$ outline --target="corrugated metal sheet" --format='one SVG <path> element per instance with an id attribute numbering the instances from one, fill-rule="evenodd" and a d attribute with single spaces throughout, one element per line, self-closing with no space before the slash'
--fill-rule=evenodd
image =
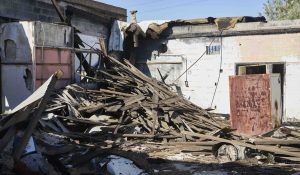
<path id="1" fill-rule="evenodd" d="M 42 98 L 45 94 L 47 90 L 50 83 L 54 77 L 54 75 L 51 75 L 49 79 L 41 86 L 32 94 L 25 100 L 22 102 L 11 111 L 10 110 L 8 114 L 12 114 L 16 112 L 33 103 Z"/>

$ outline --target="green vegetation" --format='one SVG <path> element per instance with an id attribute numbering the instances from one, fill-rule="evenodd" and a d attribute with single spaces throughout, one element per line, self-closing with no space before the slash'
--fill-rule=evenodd
<path id="1" fill-rule="evenodd" d="M 264 5 L 264 13 L 267 19 L 270 20 L 275 20 L 294 19 L 300 19 L 300 0 L 268 0 Z"/>

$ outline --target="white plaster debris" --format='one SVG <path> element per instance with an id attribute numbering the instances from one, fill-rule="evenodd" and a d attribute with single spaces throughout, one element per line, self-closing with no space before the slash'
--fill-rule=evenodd
<path id="1" fill-rule="evenodd" d="M 107 163 L 107 170 L 110 174 L 115 175 L 147 175 L 147 173 L 143 172 L 145 171 L 139 168 L 130 160 L 119 156 L 111 155 L 106 158 L 111 160 Z M 100 166 L 103 166 L 101 163 L 100 164 Z"/>
<path id="2" fill-rule="evenodd" d="M 132 148 L 131 147 L 131 151 L 136 152 L 145 152 L 148 148 L 145 146 L 136 146 Z"/>
<path id="3" fill-rule="evenodd" d="M 168 160 L 186 160 L 189 159 L 187 160 L 195 159 L 195 155 L 194 157 L 191 153 L 178 153 L 180 154 L 175 154 L 167 157 Z"/>
<path id="4" fill-rule="evenodd" d="M 92 133 L 101 132 L 102 131 L 101 128 L 103 126 L 96 126 L 92 128 L 91 128 L 88 133 Z"/>

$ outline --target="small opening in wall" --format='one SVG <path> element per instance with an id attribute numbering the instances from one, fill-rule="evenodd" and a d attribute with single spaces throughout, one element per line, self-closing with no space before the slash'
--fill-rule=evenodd
<path id="1" fill-rule="evenodd" d="M 4 49 L 5 59 L 11 59 L 15 60 L 16 58 L 16 45 L 14 41 L 9 39 L 6 39 L 4 42 Z"/>
<path id="2" fill-rule="evenodd" d="M 259 65 L 257 66 L 252 66 L 246 67 L 246 74 L 265 74 L 266 72 L 266 65 Z"/>
<path id="3" fill-rule="evenodd" d="M 206 55 L 209 55 L 220 54 L 221 49 L 221 45 L 214 45 L 212 46 L 206 46 Z"/>
<path id="4" fill-rule="evenodd" d="M 276 74 L 276 73 L 280 74 L 281 92 L 281 99 L 282 109 L 284 109 L 283 104 L 284 106 L 283 100 L 284 102 L 284 96 L 283 98 L 284 93 L 285 75 L 285 64 L 281 63 L 254 63 L 256 64 L 250 63 L 240 63 L 236 65 L 236 75 L 240 75 L 257 74 Z"/>
<path id="5" fill-rule="evenodd" d="M 32 85 L 33 77 L 30 69 L 26 68 L 24 71 L 24 73 L 23 77 L 25 82 L 26 88 L 30 91 L 32 91 L 33 87 L 32 89 Z"/>
<path id="6" fill-rule="evenodd" d="M 167 44 L 166 43 L 162 43 L 160 46 L 159 51 L 159 53 L 166 53 L 168 49 Z"/>

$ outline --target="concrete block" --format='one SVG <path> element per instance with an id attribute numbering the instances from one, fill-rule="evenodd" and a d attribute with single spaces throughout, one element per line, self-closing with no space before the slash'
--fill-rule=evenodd
<path id="1" fill-rule="evenodd" d="M 14 18 L 24 20 L 35 20 L 37 19 L 37 15 L 36 14 L 25 11 L 14 11 L 14 16 L 11 18 Z"/>
<path id="2" fill-rule="evenodd" d="M 47 16 L 43 15 L 38 15 L 38 20 L 46 22 L 49 20 Z"/>
<path id="3" fill-rule="evenodd" d="M 37 7 L 39 7 L 45 9 L 54 9 L 53 5 L 52 4 L 39 1 L 37 1 Z"/>
<path id="4" fill-rule="evenodd" d="M 32 5 L 18 2 L 13 2 L 12 5 L 14 10 L 27 12 L 31 12 L 33 8 L 33 6 Z"/>
<path id="5" fill-rule="evenodd" d="M 50 14 L 50 11 L 47 9 L 41 9 L 41 15 L 45 15 L 45 16 Z"/>
<path id="6" fill-rule="evenodd" d="M 23 1 L 25 0 L 18 0 L 22 2 L 22 3 L 26 3 L 29 4 L 33 6 L 35 6 L 37 1 L 35 0 L 29 0 Z"/>
<path id="7" fill-rule="evenodd" d="M 41 13 L 41 9 L 36 7 L 34 7 L 33 10 L 34 13 L 39 13 L 37 14 Z"/>
<path id="8" fill-rule="evenodd" d="M 50 12 L 50 14 L 49 15 L 53 17 L 58 17 L 59 19 L 59 16 L 55 9 L 51 9 Z M 64 10 L 60 11 L 63 12 L 64 12 Z M 65 17 L 65 14 L 64 15 Z"/>
<path id="9" fill-rule="evenodd" d="M 34 6 L 36 5 L 37 0 L 7 0 L 9 1 L 20 4 Z M 4 0 L 0 0 L 2 1 Z"/>
<path id="10" fill-rule="evenodd" d="M 51 22 L 61 22 L 60 18 L 56 17 L 51 17 Z"/>
<path id="11" fill-rule="evenodd" d="M 14 1 L 10 0 L 1 0 L 1 6 L 4 7 L 8 8 L 12 8 L 12 2 Z"/>
<path id="12" fill-rule="evenodd" d="M 59 17 L 56 11 L 51 9 L 49 10 L 48 11 L 48 16 L 55 18 L 59 18 Z"/>
<path id="13" fill-rule="evenodd" d="M 47 18 L 47 22 L 61 22 L 59 18 L 56 18 L 52 16 L 48 16 Z"/>

